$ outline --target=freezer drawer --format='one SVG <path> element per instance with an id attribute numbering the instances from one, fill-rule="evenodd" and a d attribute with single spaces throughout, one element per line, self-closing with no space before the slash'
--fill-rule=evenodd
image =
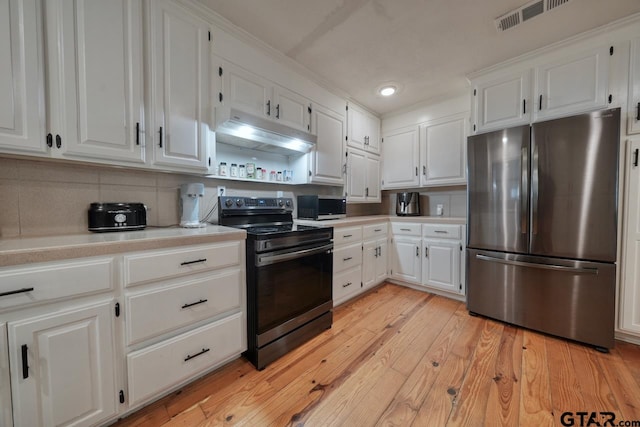
<path id="1" fill-rule="evenodd" d="M 605 348 L 613 348 L 614 341 L 615 264 L 588 262 L 467 249 L 467 268 L 468 294 L 467 307 L 469 311 L 513 324 Z"/>

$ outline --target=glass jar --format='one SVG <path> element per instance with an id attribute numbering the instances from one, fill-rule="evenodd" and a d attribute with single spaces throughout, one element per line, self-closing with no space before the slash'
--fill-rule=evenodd
<path id="1" fill-rule="evenodd" d="M 256 170 L 255 163 L 247 163 L 246 166 L 246 172 L 247 178 L 252 179 L 256 178 L 255 177 Z"/>
<path id="2" fill-rule="evenodd" d="M 270 181 L 276 181 L 276 171 L 272 170 L 270 173 Z"/>
<path id="3" fill-rule="evenodd" d="M 246 175 L 246 170 L 245 165 L 242 165 L 242 163 L 239 167 L 239 178 L 246 178 L 247 174 Z"/>
<path id="4" fill-rule="evenodd" d="M 219 175 L 222 176 L 226 176 L 228 175 L 227 164 L 226 162 L 221 162 L 219 166 Z"/>
<path id="5" fill-rule="evenodd" d="M 238 177 L 238 168 L 237 164 L 233 163 L 232 162 L 230 169 L 230 177 Z"/>
<path id="6" fill-rule="evenodd" d="M 261 167 L 257 167 L 256 170 L 256 179 L 258 180 L 262 180 L 263 178 L 263 169 Z"/>
<path id="7" fill-rule="evenodd" d="M 282 171 L 278 171 L 277 174 L 276 182 L 277 181 L 283 181 L 283 175 Z"/>

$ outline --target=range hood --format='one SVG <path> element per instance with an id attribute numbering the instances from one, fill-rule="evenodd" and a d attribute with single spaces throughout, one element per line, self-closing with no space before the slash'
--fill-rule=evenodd
<path id="1" fill-rule="evenodd" d="M 318 139 L 315 135 L 289 127 L 280 123 L 231 108 L 216 108 L 216 141 L 230 145 L 266 152 L 290 156 L 310 152 L 315 146 Z"/>

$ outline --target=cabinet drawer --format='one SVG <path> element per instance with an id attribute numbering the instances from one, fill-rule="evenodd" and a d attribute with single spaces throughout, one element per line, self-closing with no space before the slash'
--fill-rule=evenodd
<path id="1" fill-rule="evenodd" d="M 391 227 L 393 235 L 408 235 L 417 236 L 417 237 L 421 236 L 421 224 L 417 223 L 408 223 L 398 222 L 396 223 L 391 223 Z"/>
<path id="2" fill-rule="evenodd" d="M 87 259 L 81 261 L 61 262 L 41 264 L 31 267 L 20 267 L 0 270 L 0 309 L 14 308 L 59 299 L 85 295 L 114 289 L 114 258 L 109 258 Z"/>
<path id="3" fill-rule="evenodd" d="M 239 241 L 233 241 L 219 244 L 195 247 L 191 246 L 183 249 L 173 249 L 149 252 L 133 255 L 124 256 L 125 280 L 125 286 L 132 286 L 156 280 L 180 276 L 202 271 L 210 270 L 239 264 L 242 258 L 243 242 Z"/>
<path id="4" fill-rule="evenodd" d="M 461 226 L 457 225 L 445 224 L 436 225 L 438 224 L 423 224 L 422 229 L 423 237 L 445 238 L 450 239 L 461 239 Z"/>
<path id="5" fill-rule="evenodd" d="M 244 323 L 241 312 L 204 326 L 153 346 L 131 353 L 127 357 L 128 380 L 129 390 L 129 405 L 133 406 L 153 397 L 189 378 L 199 374 L 218 363 L 246 349 L 246 344 L 243 338 Z"/>
<path id="6" fill-rule="evenodd" d="M 383 223 L 368 225 L 363 226 L 363 240 L 372 239 L 376 239 L 380 237 L 384 237 L 387 236 L 388 223 Z"/>
<path id="7" fill-rule="evenodd" d="M 200 279 L 187 281 L 183 280 L 174 285 L 164 287 L 150 291 L 126 296 L 127 328 L 128 343 L 133 344 L 219 314 L 233 310 L 241 310 L 243 287 L 241 270 L 234 270 L 219 274 L 214 274 Z"/>
<path id="8" fill-rule="evenodd" d="M 353 268 L 333 275 L 333 299 L 334 303 L 343 299 L 347 296 L 359 292 L 361 289 L 361 277 L 362 273 L 361 266 Z"/>
<path id="9" fill-rule="evenodd" d="M 362 248 L 361 243 L 357 243 L 357 244 L 341 247 L 334 249 L 333 256 L 333 271 L 337 272 L 363 264 L 362 263 Z"/>
<path id="10" fill-rule="evenodd" d="M 360 226 L 352 227 L 334 228 L 334 246 L 346 245 L 351 243 L 360 242 L 362 239 L 362 227 Z"/>

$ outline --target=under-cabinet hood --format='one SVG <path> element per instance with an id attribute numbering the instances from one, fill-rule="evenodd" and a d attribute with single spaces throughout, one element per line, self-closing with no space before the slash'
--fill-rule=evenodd
<path id="1" fill-rule="evenodd" d="M 311 151 L 316 144 L 317 137 L 307 132 L 292 128 L 272 120 L 260 117 L 231 108 L 216 108 L 216 141 L 227 144 L 265 152 L 289 155 L 297 155 Z"/>

